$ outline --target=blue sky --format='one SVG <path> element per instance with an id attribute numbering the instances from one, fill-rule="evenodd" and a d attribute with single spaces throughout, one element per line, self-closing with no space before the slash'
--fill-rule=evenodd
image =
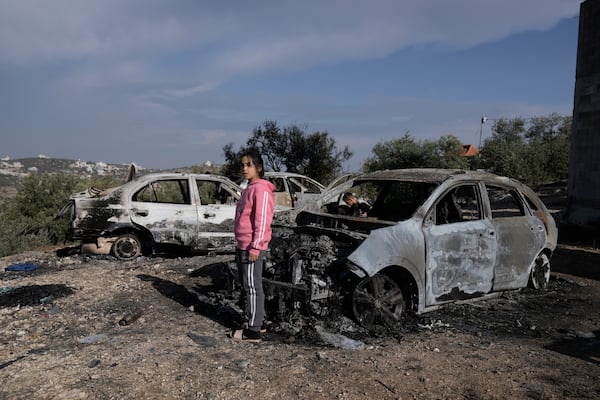
<path id="1" fill-rule="evenodd" d="M 481 117 L 506 118 L 572 114 L 580 0 L 435 0 L 409 1 L 387 0 L 224 1 L 178 0 L 4 0 L 0 2 L 0 157 L 22 158 L 44 154 L 51 157 L 122 163 L 135 162 L 143 167 L 168 168 L 223 161 L 223 146 L 232 142 L 237 149 L 264 120 L 276 120 L 281 127 L 297 123 L 309 132 L 327 131 L 341 147 L 348 145 L 355 155 L 343 168 L 357 171 L 376 143 L 400 137 L 407 132 L 421 140 L 435 140 L 451 133 L 464 142 L 478 145 Z M 491 122 L 483 126 L 483 138 L 490 135 Z"/>

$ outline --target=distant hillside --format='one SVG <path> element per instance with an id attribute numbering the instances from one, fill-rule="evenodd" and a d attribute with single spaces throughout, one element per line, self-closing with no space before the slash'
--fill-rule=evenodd
<path id="1" fill-rule="evenodd" d="M 85 161 L 69 159 L 53 158 L 42 156 L 35 157 L 15 159 L 6 157 L 0 160 L 0 188 L 15 186 L 19 178 L 37 173 L 42 174 L 48 173 L 53 174 L 62 173 L 78 175 L 82 177 L 103 176 L 114 176 L 120 179 L 125 179 L 128 173 L 131 164 L 111 164 L 100 161 Z M 158 169 L 145 168 L 138 165 L 135 165 L 138 176 L 154 172 L 168 171 L 197 172 L 208 170 L 216 172 L 217 167 L 210 165 L 183 167 L 162 170 Z"/>
<path id="2" fill-rule="evenodd" d="M 75 174 L 83 177 L 100 176 L 109 176 L 126 177 L 130 164 L 109 164 L 102 162 L 87 161 L 41 157 L 36 157 L 16 159 L 11 159 L 5 158 L 0 161 L 0 186 L 7 186 L 14 185 L 19 178 L 33 174 L 45 174 L 49 173 L 54 174 L 60 173 Z M 138 170 L 143 169 L 137 166 Z"/>

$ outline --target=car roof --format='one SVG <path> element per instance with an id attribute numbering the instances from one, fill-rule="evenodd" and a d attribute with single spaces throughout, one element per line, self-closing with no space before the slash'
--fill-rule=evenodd
<path id="1" fill-rule="evenodd" d="M 274 171 L 266 171 L 264 176 L 273 177 L 294 177 L 308 179 L 313 182 L 317 184 L 323 188 L 325 188 L 326 187 L 316 180 L 305 175 L 290 172 Z"/>
<path id="2" fill-rule="evenodd" d="M 484 171 L 477 171 L 453 169 L 417 168 L 413 169 L 381 170 L 363 174 L 355 179 L 355 182 L 360 181 L 387 180 L 397 180 L 423 182 L 440 183 L 451 178 L 455 178 L 458 180 L 467 180 L 471 179 L 499 183 L 509 183 L 518 184 L 516 180 Z"/>
<path id="3" fill-rule="evenodd" d="M 232 184 L 235 188 L 239 188 L 239 185 L 238 185 L 225 176 L 221 175 L 213 174 L 203 174 L 180 172 L 165 172 L 163 173 L 153 173 L 142 175 L 131 181 L 125 184 L 138 184 L 147 182 L 158 179 L 186 179 L 190 177 L 198 178 L 202 179 L 223 181 Z"/>

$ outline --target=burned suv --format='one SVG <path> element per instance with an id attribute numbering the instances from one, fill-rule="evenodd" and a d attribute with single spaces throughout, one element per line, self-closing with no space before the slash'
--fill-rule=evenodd
<path id="1" fill-rule="evenodd" d="M 119 187 L 105 190 L 89 189 L 83 192 L 72 195 L 68 203 L 59 215 L 70 215 L 70 225 L 67 235 L 67 240 L 80 240 L 82 244 L 82 251 L 98 254 L 111 254 L 120 259 L 127 260 L 172 246 L 183 247 L 195 250 L 206 250 L 233 251 L 235 247 L 233 232 L 233 224 L 235 213 L 235 207 L 241 191 L 240 187 L 224 176 L 208 174 L 173 173 L 156 173 L 142 176 Z"/>
<path id="2" fill-rule="evenodd" d="M 488 297 L 498 292 L 522 288 L 529 284 L 536 289 L 545 288 L 550 279 L 550 259 L 557 242 L 557 230 L 554 220 L 538 196 L 528 187 L 513 179 L 479 171 L 427 169 L 405 169 L 380 171 L 361 175 L 329 191 L 314 204 L 298 212 L 294 224 L 274 227 L 270 258 L 265 273 L 265 287 L 267 299 L 281 315 L 305 312 L 323 315 L 345 304 L 359 323 L 367 327 L 379 325 L 396 326 L 406 311 L 420 313 L 434 310 L 447 303 L 460 300 Z M 343 197 L 346 191 L 366 200 L 372 205 L 364 217 L 345 215 Z"/>

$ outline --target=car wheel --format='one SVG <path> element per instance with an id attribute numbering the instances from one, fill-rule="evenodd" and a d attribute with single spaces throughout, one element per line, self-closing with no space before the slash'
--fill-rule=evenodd
<path id="1" fill-rule="evenodd" d="M 123 234 L 118 237 L 115 241 L 112 246 L 111 253 L 117 258 L 121 260 L 130 260 L 136 258 L 142 254 L 142 244 L 140 240 L 137 235 L 133 234 Z"/>
<path id="2" fill-rule="evenodd" d="M 545 254 L 541 252 L 535 260 L 533 266 L 531 270 L 529 282 L 529 286 L 537 290 L 546 289 L 549 283 L 550 275 L 550 264 L 549 257 Z"/>
<path id="3" fill-rule="evenodd" d="M 402 291 L 393 279 L 384 274 L 380 273 L 372 277 L 361 280 L 357 285 L 353 292 L 352 299 L 352 305 L 354 316 L 359 323 L 366 328 L 372 329 L 378 324 L 382 324 L 390 328 L 395 328 L 405 312 L 406 304 Z"/>

